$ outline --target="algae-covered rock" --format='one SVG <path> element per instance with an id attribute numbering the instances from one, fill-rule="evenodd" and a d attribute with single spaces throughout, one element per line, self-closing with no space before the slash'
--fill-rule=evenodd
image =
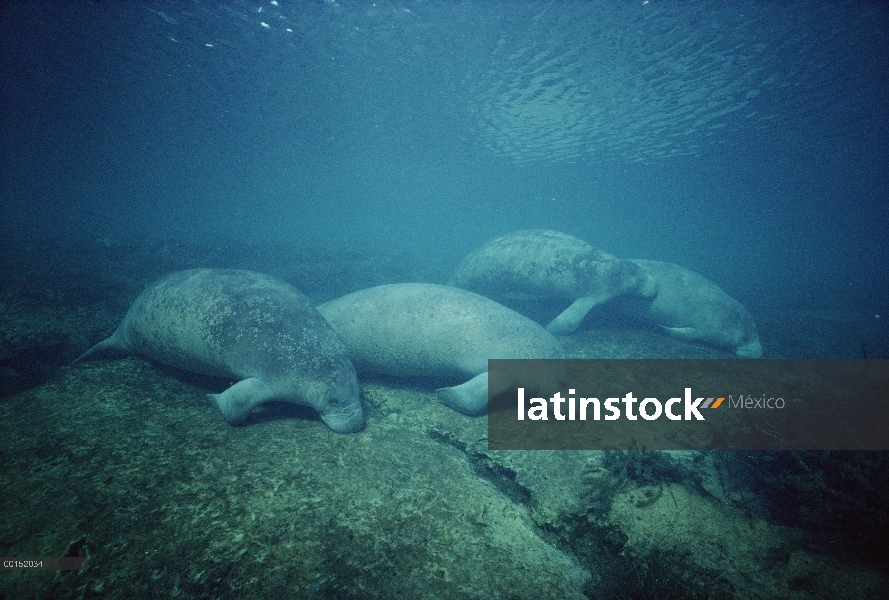
<path id="1" fill-rule="evenodd" d="M 189 381 L 135 357 L 120 361 L 79 365 L 64 370 L 59 379 L 9 399 L 0 409 L 7 428 L 4 459 L 9 476 L 0 483 L 4 518 L 0 538 L 11 541 L 6 553 L 18 556 L 60 556 L 74 547 L 89 558 L 90 569 L 45 577 L 25 571 L 1 582 L 3 595 L 24 591 L 36 598 L 83 597 L 96 593 L 140 597 L 243 597 L 578 598 L 589 575 L 574 559 L 542 538 L 527 510 L 475 475 L 465 452 L 386 418 L 375 418 L 364 432 L 351 436 L 334 436 L 320 421 L 273 418 L 276 410 L 296 410 L 288 405 L 272 405 L 253 426 L 233 428 L 221 421 L 202 395 L 213 380 Z"/>
<path id="2" fill-rule="evenodd" d="M 76 357 L 83 347 L 89 344 L 88 331 L 92 328 L 101 328 L 106 323 L 110 323 L 115 317 L 100 309 L 91 310 L 49 305 L 6 290 L 0 292 L 0 397 L 12 394 L 44 382 L 62 365 Z"/>

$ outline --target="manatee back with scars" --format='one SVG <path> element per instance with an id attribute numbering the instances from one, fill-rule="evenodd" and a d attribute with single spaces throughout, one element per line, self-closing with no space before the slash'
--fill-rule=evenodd
<path id="1" fill-rule="evenodd" d="M 527 230 L 513 232 L 492 240 L 462 260 L 452 281 L 452 285 L 501 300 L 511 295 L 523 295 L 564 299 L 571 303 L 569 307 L 547 325 L 547 329 L 556 335 L 565 335 L 574 331 L 589 310 L 617 296 L 626 295 L 650 297 L 657 291 L 654 283 L 641 268 L 629 261 L 619 259 L 579 239 L 561 232 L 546 230 Z"/>
<path id="2" fill-rule="evenodd" d="M 174 273 L 148 287 L 134 302 L 116 331 L 77 360 L 104 353 L 135 353 L 183 370 L 238 379 L 236 384 L 211 398 L 228 421 L 233 424 L 243 423 L 252 407 L 270 400 L 281 400 L 315 408 L 330 428 L 340 432 L 352 432 L 363 428 L 364 420 L 356 374 L 340 340 L 303 294 L 288 284 L 258 273 L 236 270 L 194 269 Z"/>

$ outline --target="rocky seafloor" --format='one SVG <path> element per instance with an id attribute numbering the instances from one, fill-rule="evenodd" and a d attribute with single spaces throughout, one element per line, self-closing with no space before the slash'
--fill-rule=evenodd
<path id="1" fill-rule="evenodd" d="M 889 460 L 884 453 L 581 451 L 492 451 L 487 448 L 487 421 L 453 412 L 437 403 L 431 382 L 361 379 L 368 426 L 358 434 L 335 435 L 309 411 L 277 403 L 257 409 L 246 426 L 230 427 L 210 405 L 205 393 L 223 389 L 228 383 L 170 369 L 138 357 L 69 364 L 84 349 L 110 333 L 144 284 L 170 271 L 197 266 L 250 268 L 286 279 L 319 303 L 362 287 L 400 281 L 446 282 L 447 267 L 429 266 L 405 254 L 362 251 L 340 252 L 237 245 L 204 247 L 169 242 L 126 246 L 101 240 L 88 243 L 7 248 L 2 254 L 3 282 L 0 295 L 0 401 L 2 469 L 0 473 L 0 556 L 88 556 L 90 568 L 80 571 L 5 571 L 0 574 L 0 598 L 281 598 L 887 598 L 886 536 L 889 532 Z M 791 311 L 756 313 L 767 357 L 879 358 L 888 338 L 880 323 L 853 310 Z M 681 342 L 655 331 L 594 325 L 562 341 L 571 357 L 645 357 L 726 358 L 726 353 Z"/>

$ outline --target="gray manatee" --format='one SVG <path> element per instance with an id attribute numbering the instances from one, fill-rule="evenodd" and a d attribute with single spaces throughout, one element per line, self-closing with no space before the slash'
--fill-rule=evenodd
<path id="1" fill-rule="evenodd" d="M 488 396 L 488 359 L 527 358 L 565 358 L 556 338 L 535 322 L 485 297 L 457 288 L 431 284 L 414 283 L 385 285 L 362 290 L 320 305 L 317 309 L 328 321 L 344 343 L 357 371 L 398 376 L 432 377 L 466 382 L 460 385 L 435 390 L 442 403 L 464 414 L 475 415 L 486 411 Z"/>
<path id="2" fill-rule="evenodd" d="M 356 372 L 341 341 L 304 295 L 292 286 L 262 274 L 239 270 L 194 269 L 174 273 L 147 288 L 135 301 L 114 333 L 81 356 L 78 361 L 94 354 L 140 354 L 164 364 L 202 374 L 234 378 L 240 380 L 220 394 L 208 395 L 230 424 L 242 424 L 253 407 L 266 401 L 279 400 L 315 408 L 329 428 L 341 433 L 357 432 L 365 425 Z"/>
<path id="3" fill-rule="evenodd" d="M 644 271 L 632 262 L 622 260 L 595 248 L 586 242 L 561 232 L 545 230 L 526 230 L 509 233 L 490 241 L 464 258 L 450 284 L 499 300 L 517 294 L 568 300 L 571 305 L 545 327 L 553 334 L 566 335 L 572 333 L 591 309 L 615 297 L 624 295 L 650 297 L 656 293 L 656 284 Z"/>
<path id="4" fill-rule="evenodd" d="M 682 338 L 732 350 L 741 358 L 758 358 L 763 354 L 757 328 L 749 312 L 738 302 L 707 278 L 686 268 L 672 263 L 648 260 L 634 259 L 631 261 L 638 265 L 658 282 L 657 294 L 649 300 L 617 299 L 612 305 L 622 312 L 659 326 L 672 334 Z"/>

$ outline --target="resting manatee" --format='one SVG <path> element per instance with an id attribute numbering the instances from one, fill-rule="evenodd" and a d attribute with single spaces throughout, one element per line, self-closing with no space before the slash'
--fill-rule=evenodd
<path id="1" fill-rule="evenodd" d="M 701 275 L 678 265 L 666 262 L 635 259 L 631 261 L 638 265 L 657 281 L 658 291 L 654 298 L 646 300 L 617 299 L 608 307 L 659 326 L 676 336 L 732 350 L 741 358 L 758 358 L 763 354 L 756 326 L 749 312 L 737 301 L 729 296 L 714 283 Z"/>
<path id="2" fill-rule="evenodd" d="M 636 265 L 601 251 L 581 240 L 560 232 L 545 230 L 526 230 L 513 232 L 492 240 L 463 259 L 451 284 L 499 300 L 517 294 L 566 299 L 572 304 L 547 325 L 547 330 L 556 335 L 567 335 L 574 331 L 585 316 L 592 308 L 617 296 L 628 295 L 652 297 L 657 289 L 654 282 Z"/>
<path id="3" fill-rule="evenodd" d="M 317 309 L 329 322 L 344 343 L 357 371 L 399 376 L 419 376 L 455 380 L 470 380 L 460 385 L 436 390 L 439 399 L 446 405 L 464 414 L 474 415 L 486 411 L 488 395 L 487 359 L 508 358 L 563 358 L 564 354 L 556 338 L 531 320 L 491 300 L 468 291 L 446 286 L 416 283 L 386 285 L 365 289 L 321 305 Z"/>
<path id="4" fill-rule="evenodd" d="M 364 419 L 356 373 L 340 340 L 303 294 L 288 284 L 258 273 L 236 270 L 193 269 L 174 273 L 149 287 L 136 299 L 116 331 L 76 360 L 80 360 L 96 353 L 140 354 L 167 365 L 202 374 L 236 378 L 241 380 L 220 394 L 210 394 L 211 398 L 229 423 L 242 424 L 252 408 L 266 401 L 279 400 L 315 408 L 329 428 L 341 433 L 356 432 L 364 426 Z"/>

